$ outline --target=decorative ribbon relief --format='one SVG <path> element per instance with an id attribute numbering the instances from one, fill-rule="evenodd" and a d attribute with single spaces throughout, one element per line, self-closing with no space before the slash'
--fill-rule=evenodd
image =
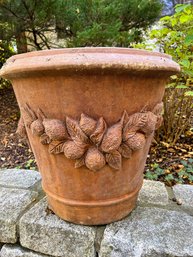
<path id="1" fill-rule="evenodd" d="M 131 158 L 133 152 L 143 148 L 147 139 L 162 123 L 162 115 L 163 103 L 158 103 L 152 111 L 143 111 L 129 115 L 125 110 L 120 120 L 116 123 L 109 127 L 103 117 L 100 117 L 97 121 L 82 112 L 79 122 L 67 116 L 64 121 L 56 119 L 50 119 L 39 109 L 35 113 L 27 103 L 23 108 L 23 114 L 19 122 L 17 132 L 23 137 L 27 135 L 26 128 L 27 127 L 31 130 L 32 134 L 40 138 L 40 142 L 44 145 L 48 145 L 50 154 L 64 154 L 67 158 L 75 160 L 75 168 L 78 168 L 84 165 L 89 169 L 93 171 L 97 171 L 104 167 L 107 163 L 111 168 L 118 170 L 121 169 L 122 163 L 122 158 Z"/>

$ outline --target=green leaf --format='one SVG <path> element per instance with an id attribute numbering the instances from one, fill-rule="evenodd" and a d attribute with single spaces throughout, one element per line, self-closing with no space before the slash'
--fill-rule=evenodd
<path id="1" fill-rule="evenodd" d="M 183 73 L 188 75 L 192 77 L 193 77 L 193 71 L 189 70 L 184 70 Z"/>
<path id="2" fill-rule="evenodd" d="M 158 178 L 157 174 L 152 173 L 154 172 L 148 171 L 145 173 L 145 178 L 149 179 L 150 180 L 157 180 Z"/>
<path id="3" fill-rule="evenodd" d="M 187 68 L 189 68 L 190 64 L 190 61 L 187 59 L 183 59 L 180 63 L 181 65 Z"/>
<path id="4" fill-rule="evenodd" d="M 161 30 L 159 31 L 163 34 L 161 35 L 167 35 L 170 30 L 168 28 L 164 28 Z"/>
<path id="5" fill-rule="evenodd" d="M 171 21 L 172 27 L 176 25 L 177 23 L 177 19 L 172 19 Z"/>
<path id="6" fill-rule="evenodd" d="M 159 176 L 160 175 L 164 175 L 165 173 L 165 171 L 163 169 L 159 168 L 158 167 L 155 171 L 155 173 Z"/>
<path id="7" fill-rule="evenodd" d="M 189 96 L 193 97 L 193 91 L 187 91 L 186 93 L 185 91 L 185 96 Z"/>
<path id="8" fill-rule="evenodd" d="M 183 89 L 185 89 L 189 87 L 182 84 L 177 86 L 176 87 L 176 88 Z"/>
<path id="9" fill-rule="evenodd" d="M 182 11 L 188 6 L 189 6 L 189 4 L 187 5 L 178 4 L 180 5 L 176 5 L 175 8 L 175 12 L 178 13 Z"/>
<path id="10" fill-rule="evenodd" d="M 173 75 L 169 77 L 174 80 L 175 79 L 177 79 L 177 75 Z"/>
<path id="11" fill-rule="evenodd" d="M 166 16 L 162 18 L 161 17 L 160 21 L 166 21 L 171 20 L 171 17 L 170 16 Z"/>
<path id="12" fill-rule="evenodd" d="M 171 174 L 169 174 L 165 176 L 166 181 L 169 181 L 174 179 L 174 176 Z"/>
<path id="13" fill-rule="evenodd" d="M 187 161 L 183 160 L 180 161 L 182 165 L 187 166 Z"/>
<path id="14" fill-rule="evenodd" d="M 185 38 L 184 42 L 187 46 L 188 45 L 193 43 L 193 34 L 189 34 L 191 35 L 187 35 Z"/>
<path id="15" fill-rule="evenodd" d="M 183 177 L 184 176 L 186 172 L 183 170 L 182 170 L 177 174 L 181 177 Z"/>
<path id="16" fill-rule="evenodd" d="M 189 158 L 188 161 L 189 163 L 193 163 L 193 159 L 191 158 Z"/>
<path id="17" fill-rule="evenodd" d="M 176 83 L 169 83 L 171 84 L 167 84 L 166 87 L 167 88 L 174 88 L 176 85 Z"/>
<path id="18" fill-rule="evenodd" d="M 188 15 L 184 15 L 180 17 L 180 22 L 183 23 L 187 22 L 189 20 L 189 16 Z"/>
<path id="19" fill-rule="evenodd" d="M 158 163 L 155 163 L 151 164 L 152 168 L 156 169 L 157 167 L 158 169 L 159 165 Z"/>

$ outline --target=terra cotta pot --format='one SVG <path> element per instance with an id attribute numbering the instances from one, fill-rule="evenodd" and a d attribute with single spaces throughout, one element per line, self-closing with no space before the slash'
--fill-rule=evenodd
<path id="1" fill-rule="evenodd" d="M 128 215 L 135 206 L 137 197 L 143 181 L 143 172 L 147 155 L 154 132 L 160 126 L 162 119 L 162 99 L 164 92 L 164 87 L 169 76 L 179 71 L 179 65 L 172 61 L 170 56 L 163 54 L 141 50 L 121 48 L 77 48 L 71 49 L 48 50 L 17 55 L 10 58 L 1 70 L 1 76 L 12 82 L 21 112 L 21 117 L 18 127 L 18 133 L 28 138 L 42 176 L 42 186 L 47 195 L 50 208 L 62 219 L 76 223 L 89 225 L 106 224 L 120 219 Z"/>

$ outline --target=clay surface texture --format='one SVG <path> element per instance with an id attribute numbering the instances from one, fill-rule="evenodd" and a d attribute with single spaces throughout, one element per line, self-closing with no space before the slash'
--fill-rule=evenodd
<path id="1" fill-rule="evenodd" d="M 1 70 L 0 76 L 11 80 L 21 112 L 21 117 L 18 127 L 18 134 L 27 139 L 36 159 L 37 164 L 42 176 L 42 185 L 47 197 L 50 209 L 57 215 L 63 219 L 77 224 L 92 225 L 101 225 L 110 223 L 121 219 L 128 215 L 136 206 L 138 195 L 142 185 L 144 167 L 151 142 L 155 131 L 162 122 L 162 101 L 166 84 L 169 77 L 179 71 L 180 67 L 168 55 L 138 49 L 89 47 L 84 48 L 49 50 L 33 52 L 14 56 L 9 59 Z"/>
<path id="2" fill-rule="evenodd" d="M 19 122 L 17 131 L 22 137 L 26 137 L 27 133 L 25 128 L 24 119 L 27 127 L 30 128 L 32 134 L 40 137 L 40 142 L 44 145 L 49 145 L 48 150 L 50 154 L 64 154 L 67 158 L 75 160 L 75 168 L 79 168 L 84 165 L 89 169 L 93 171 L 97 171 L 104 167 L 107 163 L 111 168 L 119 170 L 122 165 L 122 158 L 131 158 L 132 152 L 142 149 L 146 142 L 146 138 L 154 132 L 161 125 L 162 119 L 161 115 L 163 107 L 163 103 L 158 103 L 152 111 L 143 110 L 140 112 L 129 116 L 125 110 L 120 120 L 109 128 L 103 117 L 100 117 L 97 121 L 85 114 L 83 112 L 79 121 L 66 117 L 65 121 L 47 118 L 45 114 L 39 109 L 35 113 L 27 103 L 23 108 L 23 116 Z"/>

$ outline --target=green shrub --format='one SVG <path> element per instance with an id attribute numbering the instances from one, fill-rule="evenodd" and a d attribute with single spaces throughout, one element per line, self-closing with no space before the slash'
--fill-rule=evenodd
<path id="1" fill-rule="evenodd" d="M 159 44 L 161 49 L 166 53 L 171 55 L 175 61 L 179 63 L 181 67 L 181 74 L 171 77 L 171 82 L 167 85 L 166 90 L 164 101 L 164 106 L 165 110 L 164 115 L 164 122 L 163 126 L 161 130 L 163 136 L 162 140 L 174 145 L 176 142 L 183 133 L 191 127 L 191 117 L 193 109 L 193 61 L 192 63 L 193 55 L 193 5 L 176 5 L 175 10 L 175 14 L 170 17 L 167 16 L 161 19 L 161 24 L 162 28 L 157 30 L 152 30 L 150 35 L 152 39 L 156 39 L 156 44 Z"/>
<path id="2" fill-rule="evenodd" d="M 0 3 L 0 37 L 10 41 L 15 40 L 18 53 L 29 51 L 29 49 L 34 49 L 39 50 L 64 45 L 68 47 L 91 46 L 129 46 L 131 42 L 139 42 L 143 36 L 144 31 L 157 20 L 161 12 L 162 6 L 160 0 L 71 0 L 40 0 L 37 5 L 37 0 L 2 0 Z M 60 42 L 55 42 L 54 38 L 50 38 L 50 34 L 56 31 Z"/>
<path id="3" fill-rule="evenodd" d="M 0 69 L 6 61 L 13 53 L 13 51 L 10 46 L 6 43 L 0 41 Z M 0 89 L 7 87 L 11 86 L 10 85 L 10 82 L 1 78 L 0 79 Z"/>
<path id="4" fill-rule="evenodd" d="M 193 110 L 193 36 L 193 5 L 175 5 L 175 14 L 171 16 L 162 17 L 156 29 L 150 31 L 150 38 L 155 42 L 153 47 L 151 43 L 147 44 L 135 45 L 135 47 L 145 47 L 148 49 L 152 49 L 156 46 L 160 48 L 161 51 L 172 56 L 174 60 L 180 64 L 181 68 L 181 73 L 177 75 L 171 76 L 170 83 L 166 86 L 166 90 L 164 100 L 164 121 L 163 125 L 158 132 L 157 135 L 161 135 L 161 137 L 156 137 L 158 141 L 162 140 L 173 145 L 186 130 L 190 129 Z"/>
<path id="5" fill-rule="evenodd" d="M 161 13 L 162 6 L 159 0 L 101 0 L 96 0 L 92 1 L 88 0 L 82 0 L 78 1 L 70 0 L 62 1 L 62 6 L 59 6 L 59 10 L 57 18 L 58 22 L 58 27 L 57 25 L 58 32 L 62 32 L 68 46 L 72 47 L 85 46 L 115 46 L 128 47 L 133 42 L 138 42 L 142 39 L 144 32 L 150 25 L 154 23 Z"/>

